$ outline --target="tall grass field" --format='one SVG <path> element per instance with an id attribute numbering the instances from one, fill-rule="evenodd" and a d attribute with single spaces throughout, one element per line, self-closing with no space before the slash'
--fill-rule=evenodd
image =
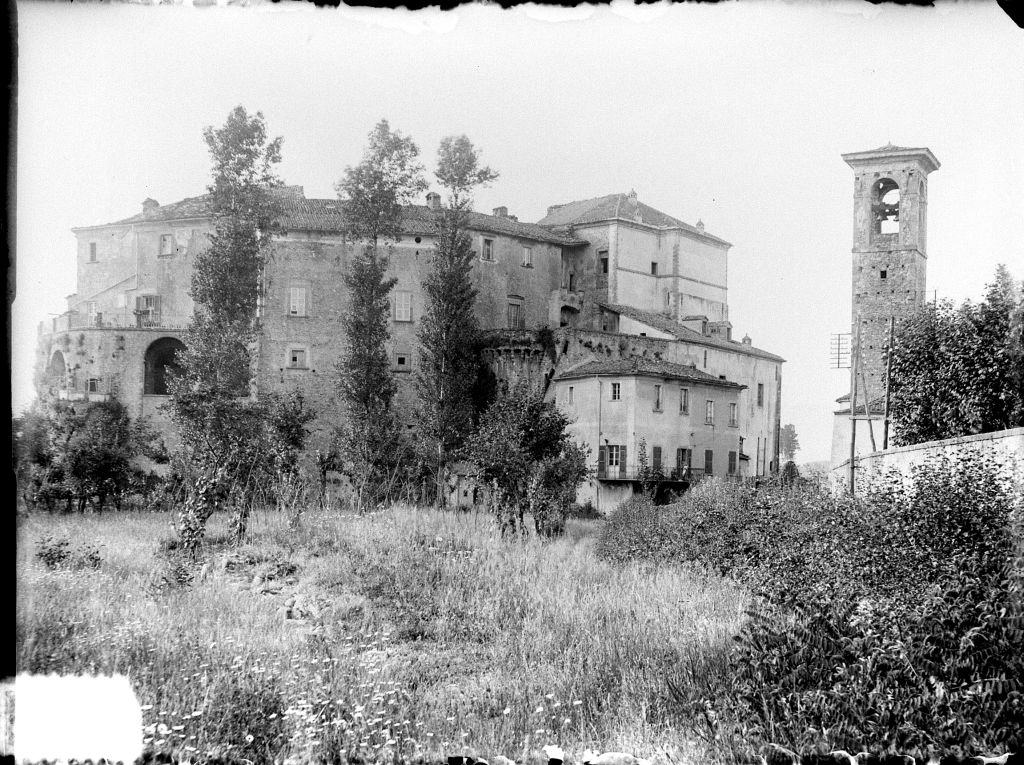
<path id="1" fill-rule="evenodd" d="M 166 514 L 32 515 L 19 519 L 17 630 L 18 670 L 35 673 L 123 673 L 129 676 L 142 706 L 146 747 L 198 763 L 216 756 L 252 761 L 409 761 L 457 754 L 504 755 L 520 761 L 541 760 L 540 747 L 556 743 L 569 752 L 616 749 L 678 762 L 702 762 L 702 750 L 673 706 L 667 679 L 722 653 L 742 624 L 748 599 L 739 585 L 685 566 L 610 562 L 595 550 L 603 522 L 570 520 L 565 536 L 553 541 L 526 538 L 502 539 L 489 515 L 398 507 L 366 516 L 309 511 L 295 529 L 278 513 L 254 515 L 244 545 L 230 545 L 226 516 L 212 518 L 201 564 L 184 564 Z"/>

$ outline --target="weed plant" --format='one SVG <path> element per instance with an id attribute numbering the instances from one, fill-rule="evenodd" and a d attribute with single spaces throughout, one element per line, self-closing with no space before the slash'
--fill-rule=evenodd
<path id="1" fill-rule="evenodd" d="M 991 753 L 1021 747 L 1020 719 L 1024 719 L 1024 622 L 1020 518 L 1022 497 L 1020 466 L 1001 466 L 972 453 L 932 460 L 916 468 L 909 480 L 895 474 L 877 476 L 862 497 L 834 496 L 818 485 L 753 487 L 707 480 L 676 504 L 662 509 L 637 500 L 611 517 L 599 546 L 605 559 L 695 564 L 733 576 L 757 596 L 733 648 L 683 664 L 669 682 L 680 719 L 696 721 L 706 744 L 724 760 L 771 741 L 797 750 L 808 748 L 887 751 Z"/>
<path id="2" fill-rule="evenodd" d="M 397 507 L 362 517 L 307 508 L 300 524 L 289 523 L 291 513 L 254 512 L 240 547 L 233 544 L 228 513 L 213 514 L 195 576 L 180 586 L 152 587 L 153 580 L 174 580 L 172 568 L 181 555 L 166 516 L 151 513 L 102 516 L 29 516 L 19 526 L 18 670 L 29 672 L 116 672 L 129 674 L 144 709 L 145 745 L 156 751 L 186 756 L 194 762 L 232 755 L 259 763 L 294 755 L 307 762 L 318 756 L 385 762 L 458 754 L 501 754 L 521 760 L 539 757 L 540 746 L 555 742 L 568 750 L 624 749 L 650 755 L 661 747 L 687 758 L 693 746 L 679 730 L 665 680 L 678 666 L 718 654 L 740 627 L 747 598 L 738 586 L 680 568 L 612 564 L 595 558 L 597 523 L 569 520 L 564 537 L 543 542 L 535 537 L 502 539 L 490 516 Z M 37 540 L 45 533 L 101 540 L 107 553 L 99 569 L 49 569 L 37 559 Z M 290 599 L 293 617 L 281 615 Z"/>

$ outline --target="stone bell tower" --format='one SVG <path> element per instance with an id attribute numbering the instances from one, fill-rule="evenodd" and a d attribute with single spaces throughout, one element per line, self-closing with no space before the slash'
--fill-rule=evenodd
<path id="1" fill-rule="evenodd" d="M 860 332 L 860 367 L 864 377 L 858 379 L 858 402 L 872 401 L 884 395 L 885 356 L 888 340 L 890 316 L 897 322 L 924 302 L 926 284 L 927 176 L 940 167 L 939 162 L 928 148 L 904 148 L 889 144 L 875 150 L 845 154 L 841 157 L 854 171 L 854 230 L 852 254 L 852 329 Z M 863 397 L 865 383 L 867 396 Z"/>

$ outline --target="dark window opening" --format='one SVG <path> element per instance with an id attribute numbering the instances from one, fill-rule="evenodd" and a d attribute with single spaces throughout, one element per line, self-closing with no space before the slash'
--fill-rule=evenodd
<path id="1" fill-rule="evenodd" d="M 733 451 L 728 451 L 728 475 L 735 475 L 737 471 L 737 452 Z"/>
<path id="2" fill-rule="evenodd" d="M 880 278 L 884 280 L 887 279 L 887 270 L 880 270 Z"/>
<path id="3" fill-rule="evenodd" d="M 651 274 L 656 276 L 657 274 L 658 276 L 658 263 L 656 262 L 651 262 Z"/>
<path id="4" fill-rule="evenodd" d="M 607 274 L 609 270 L 608 257 L 601 257 L 601 274 Z"/>
<path id="5" fill-rule="evenodd" d="M 704 471 L 705 475 L 713 475 L 713 450 L 705 450 Z"/>

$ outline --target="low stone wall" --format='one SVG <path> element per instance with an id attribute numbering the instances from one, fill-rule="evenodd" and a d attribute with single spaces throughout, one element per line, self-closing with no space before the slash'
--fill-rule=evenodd
<path id="1" fill-rule="evenodd" d="M 981 453 L 994 460 L 1015 460 L 1024 469 L 1024 427 L 921 443 L 915 445 L 878 451 L 857 457 L 855 461 L 855 490 L 872 477 L 888 471 L 895 470 L 906 476 L 910 475 L 912 467 L 930 458 L 944 455 L 953 456 L 967 452 Z M 830 479 L 834 489 L 841 490 L 848 486 L 850 459 L 831 467 Z"/>

